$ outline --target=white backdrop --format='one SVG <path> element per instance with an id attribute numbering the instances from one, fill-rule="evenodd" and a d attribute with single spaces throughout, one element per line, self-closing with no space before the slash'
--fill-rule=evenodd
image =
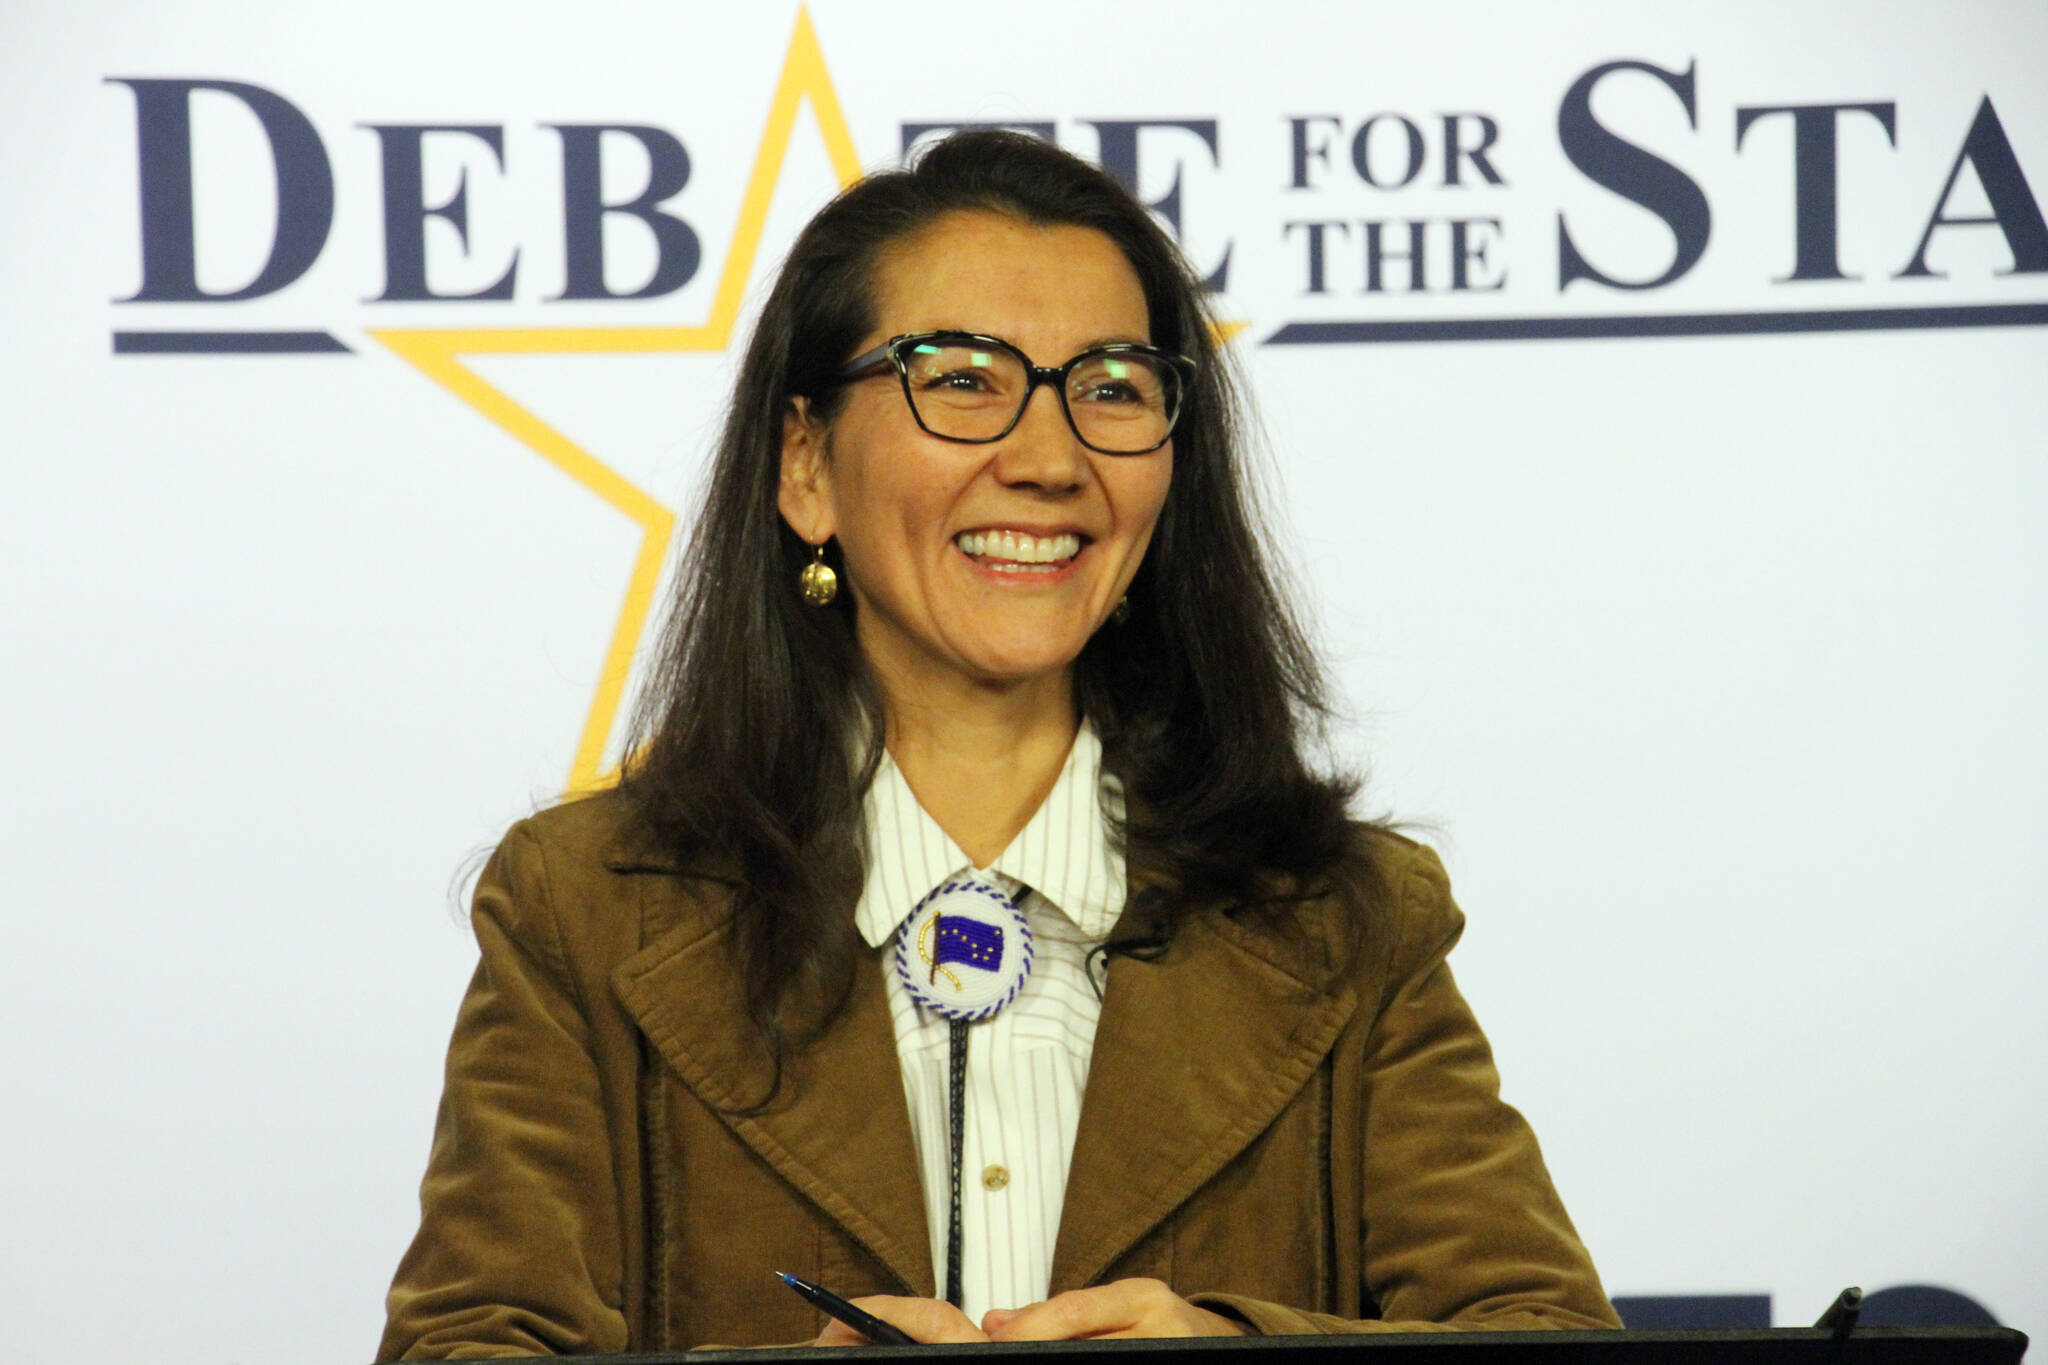
<path id="1" fill-rule="evenodd" d="M 601 765 L 676 510 L 687 506 L 753 295 L 794 230 L 851 166 L 892 163 L 908 123 L 1046 121 L 1064 146 L 1098 156 L 1104 119 L 1214 123 L 1136 133 L 1140 195 L 1179 190 L 1178 227 L 1199 266 L 1231 261 L 1220 299 L 1267 421 L 1275 512 L 1351 710 L 1342 747 L 1371 768 L 1370 807 L 1425 823 L 1472 919 L 1456 965 L 1615 1294 L 1769 1294 L 1779 1324 L 1808 1322 L 1840 1286 L 1946 1285 L 2024 1330 L 2048 1320 L 2042 1249 L 2048 758 L 2042 691 L 2048 281 L 2033 237 L 2048 176 L 2048 10 L 2038 3 L 1571 4 L 1222 3 L 1116 14 L 1062 2 L 959 16 L 831 2 L 794 6 L 132 3 L 16 4 L 0 20 L 6 211 L 0 701 L 0 896 L 12 945 L 0 955 L 2 1356 L 184 1361 L 368 1358 L 389 1273 L 412 1228 L 447 1030 L 474 952 L 447 899 L 463 856 Z M 143 301 L 138 106 L 181 79 L 261 86 L 299 112 L 332 169 L 331 230 L 304 273 L 245 301 Z M 651 299 L 566 301 L 562 123 L 652 126 L 687 149 L 688 184 L 661 205 L 694 233 L 700 262 L 683 286 Z M 189 96 L 196 288 L 228 294 L 258 276 L 279 215 L 266 135 L 246 99 L 206 87 Z M 1892 329 L 1622 339 L 1272 341 L 1287 324 L 1670 316 L 1926 308 Z M 1889 104 L 1836 119 L 1837 278 L 1795 279 L 1794 116 L 1759 116 L 1737 146 L 1737 108 Z M 386 301 L 387 142 L 372 124 L 497 128 L 502 159 L 475 133 L 425 133 L 412 235 L 435 293 L 474 292 L 518 263 L 507 300 Z M 1641 283 L 1666 272 L 1698 219 L 1634 146 L 1678 168 L 1712 216 L 1698 263 L 1654 289 L 1560 282 L 1559 223 L 1600 273 Z M 116 355 L 115 333 L 323 333 L 345 351 Z M 1573 82 L 1615 60 L 1589 102 L 1634 190 L 1608 188 L 1558 128 Z M 608 287 L 629 293 L 656 273 L 655 235 L 623 212 L 603 223 Z M 602 135 L 606 202 L 633 200 L 652 166 L 638 134 Z M 1365 221 L 1401 250 L 1422 220 L 1425 292 L 1394 259 L 1365 293 Z M 1485 156 L 1444 184 L 1444 116 Z M 1452 219 L 1465 220 L 1465 290 L 1452 290 Z M 463 185 L 467 232 L 430 213 Z M 1900 278 L 1933 221 L 1924 275 Z M 1821 179 L 1798 202 L 1818 232 Z"/>

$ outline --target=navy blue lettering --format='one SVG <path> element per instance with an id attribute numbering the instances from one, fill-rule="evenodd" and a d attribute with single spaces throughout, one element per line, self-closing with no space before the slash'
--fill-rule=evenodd
<path id="1" fill-rule="evenodd" d="M 1896 145 L 1895 104 L 1885 103 L 1758 106 L 1737 108 L 1735 148 L 1740 152 L 1747 130 L 1758 120 L 1772 115 L 1789 114 L 1793 120 L 1795 265 L 1791 274 L 1775 282 L 1852 279 L 1840 270 L 1837 247 L 1838 221 L 1837 132 L 1839 114 L 1846 112 L 1864 112 L 1878 120 L 1891 144 Z"/>
<path id="2" fill-rule="evenodd" d="M 1938 228 L 1965 225 L 1994 225 L 2000 229 L 2013 256 L 2013 267 L 1999 275 L 2048 272 L 2048 228 L 1988 95 L 1981 102 L 1910 263 L 1896 278 L 1942 275 L 1926 266 L 1926 254 L 1932 237 Z M 1947 204 L 1965 162 L 1973 166 L 1991 208 L 1990 216 L 1946 217 Z"/>
<path id="3" fill-rule="evenodd" d="M 1312 143 L 1309 138 L 1311 124 L 1326 124 L 1334 128 L 1341 128 L 1341 119 L 1332 115 L 1312 115 L 1308 116 L 1290 116 L 1291 176 L 1288 189 L 1310 189 L 1309 165 L 1311 158 L 1327 168 L 1332 143 L 1328 140 Z"/>
<path id="4" fill-rule="evenodd" d="M 1691 127 L 1697 128 L 1695 62 L 1680 74 L 1637 61 L 1614 61 L 1590 69 L 1571 85 L 1560 106 L 1557 125 L 1561 147 L 1576 168 L 1597 184 L 1657 215 L 1667 225 L 1675 240 L 1672 260 L 1660 274 L 1645 280 L 1623 280 L 1603 272 L 1587 261 L 1571 236 L 1562 213 L 1558 214 L 1559 292 L 1578 280 L 1590 280 L 1616 289 L 1639 290 L 1658 288 L 1680 278 L 1698 262 L 1708 243 L 1712 221 L 1708 201 L 1697 183 L 1674 165 L 1617 135 L 1596 120 L 1591 105 L 1593 91 L 1600 81 L 1616 71 L 1638 71 L 1655 77 L 1679 97 Z"/>
<path id="5" fill-rule="evenodd" d="M 107 78 L 132 88 L 137 108 L 142 264 L 141 288 L 123 302 L 220 302 L 250 299 L 273 293 L 301 278 L 321 253 L 331 226 L 334 203 L 333 175 L 321 139 L 305 115 L 279 94 L 244 82 L 202 79 Z M 239 289 L 210 294 L 197 283 L 191 136 L 190 97 L 194 90 L 215 91 L 237 99 L 256 116 L 270 147 L 275 175 L 277 211 L 275 230 L 268 257 L 253 279 Z"/>
<path id="6" fill-rule="evenodd" d="M 1384 224 L 1375 220 L 1364 223 L 1365 235 L 1366 281 L 1363 292 L 1370 293 L 1384 292 L 1383 269 L 1387 260 L 1405 261 L 1408 269 L 1408 293 L 1429 293 L 1425 275 L 1425 248 L 1427 220 L 1408 220 L 1406 224 L 1408 243 L 1407 251 L 1387 251 L 1382 242 Z"/>
<path id="7" fill-rule="evenodd" d="M 1445 187 L 1462 187 L 1460 162 L 1468 160 L 1487 184 L 1497 186 L 1505 184 L 1504 179 L 1492 164 L 1487 154 L 1498 140 L 1499 128 L 1497 121 L 1486 115 L 1474 113 L 1445 113 L 1441 116 L 1444 140 L 1443 183 Z M 1477 121 L 1479 136 L 1475 145 L 1465 146 L 1461 127 L 1466 120 Z"/>
<path id="8" fill-rule="evenodd" d="M 1499 218 L 1450 219 L 1451 291 L 1493 292 L 1504 288 L 1506 277 L 1505 266 L 1489 280 L 1473 283 L 1471 267 L 1488 268 L 1487 254 L 1490 243 L 1500 241 L 1502 222 Z M 1475 239 L 1475 229 L 1480 231 Z M 1485 233 L 1490 230 L 1490 239 Z"/>
<path id="9" fill-rule="evenodd" d="M 1206 144 L 1213 163 L 1220 167 L 1217 119 L 1120 120 L 1085 120 L 1098 131 L 1101 167 L 1135 196 L 1139 195 L 1139 135 L 1146 129 L 1178 129 L 1193 133 Z M 1177 241 L 1182 237 L 1181 197 L 1184 163 L 1176 163 L 1171 186 L 1159 199 L 1141 202 L 1166 222 Z M 1226 289 L 1232 244 L 1226 244 L 1221 260 L 1202 281 L 1204 287 L 1215 293 Z"/>
<path id="10" fill-rule="evenodd" d="M 1351 227 L 1346 221 L 1291 221 L 1283 224 L 1283 239 L 1298 229 L 1303 231 L 1306 243 L 1306 262 L 1307 286 L 1304 292 L 1310 294 L 1323 294 L 1327 292 L 1326 279 L 1326 232 L 1332 228 L 1347 236 Z"/>
<path id="11" fill-rule="evenodd" d="M 383 218 L 387 286 L 373 301 L 511 300 L 518 261 L 517 249 L 501 277 L 493 284 L 465 294 L 439 294 L 428 287 L 425 256 L 425 224 L 428 217 L 438 217 L 453 225 L 466 253 L 468 248 L 467 167 L 463 171 L 453 194 L 442 204 L 430 207 L 424 203 L 423 140 L 427 134 L 462 135 L 482 140 L 495 154 L 502 170 L 504 162 L 502 127 L 495 125 L 369 125 L 380 139 L 383 164 Z"/>
<path id="12" fill-rule="evenodd" d="M 1403 188 L 1413 182 L 1421 171 L 1425 158 L 1424 141 L 1421 131 L 1410 119 L 1398 114 L 1385 113 L 1371 116 L 1360 125 L 1353 136 L 1350 153 L 1353 166 L 1362 180 L 1376 188 Z M 1407 151 L 1406 164 L 1400 177 L 1390 182 L 1380 179 L 1373 171 L 1370 153 L 1373 128 L 1388 118 L 1397 122 L 1404 131 Z"/>
<path id="13" fill-rule="evenodd" d="M 675 136 L 660 128 L 643 125 L 549 124 L 562 137 L 564 176 L 565 287 L 556 300 L 587 300 L 658 297 L 675 291 L 693 279 L 702 258 L 698 234 L 683 220 L 658 208 L 687 185 L 692 170 L 686 148 Z M 607 284 L 604 259 L 604 219 L 613 214 L 637 218 L 652 234 L 656 248 L 656 267 L 640 288 L 616 293 Z M 602 147 L 606 133 L 630 137 L 640 142 L 649 160 L 648 181 L 637 196 L 614 204 L 602 199 Z"/>

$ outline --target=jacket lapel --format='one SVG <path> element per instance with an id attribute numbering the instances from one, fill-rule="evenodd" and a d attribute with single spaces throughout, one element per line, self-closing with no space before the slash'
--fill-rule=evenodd
<path id="1" fill-rule="evenodd" d="M 1155 962 L 1113 957 L 1074 1149 L 1051 1277 L 1051 1293 L 1085 1286 L 1212 1177 L 1261 1133 L 1312 1074 L 1357 1004 L 1350 988 L 1327 992 L 1312 982 L 1313 971 L 1300 964 L 1283 965 L 1252 945 L 1272 943 L 1270 936 L 1253 936 L 1214 910 L 1181 921 L 1166 957 Z"/>
<path id="2" fill-rule="evenodd" d="M 758 1102 L 768 1091 L 773 1075 L 766 1047 L 738 1022 L 747 1018 L 744 996 L 732 965 L 721 895 L 714 921 L 701 903 L 620 965 L 613 974 L 614 992 L 677 1075 L 779 1174 L 881 1260 L 912 1294 L 933 1295 L 934 1275 L 916 1159 L 881 969 L 864 954 L 845 1012 L 820 1040 L 788 1063 L 781 1090 L 766 1111 L 743 1115 L 733 1111 Z M 649 902 L 678 899 L 679 883 L 665 878 L 647 883 Z"/>

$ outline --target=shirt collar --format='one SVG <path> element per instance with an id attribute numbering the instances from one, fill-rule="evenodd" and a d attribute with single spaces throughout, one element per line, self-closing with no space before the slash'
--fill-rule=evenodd
<path id="1" fill-rule="evenodd" d="M 1085 718 L 1052 790 L 1018 835 L 987 869 L 1029 887 L 1091 938 L 1106 938 L 1122 910 L 1127 890 L 1125 864 L 1114 837 L 1112 817 L 1122 817 L 1121 784 L 1102 770 L 1102 743 Z M 970 860 L 919 803 L 892 757 L 885 752 L 865 800 L 868 865 L 862 895 L 856 910 L 856 927 L 872 947 L 891 938 L 919 900 L 951 876 L 974 867 Z"/>

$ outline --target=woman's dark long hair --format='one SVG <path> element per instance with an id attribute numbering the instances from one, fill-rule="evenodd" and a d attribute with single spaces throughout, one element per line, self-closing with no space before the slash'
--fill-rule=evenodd
<path id="1" fill-rule="evenodd" d="M 1173 480 L 1148 553 L 1128 593 L 1128 619 L 1100 630 L 1075 663 L 1076 700 L 1102 737 L 1106 764 L 1126 788 L 1126 859 L 1160 927 L 1155 949 L 1170 940 L 1173 917 L 1201 904 L 1264 905 L 1319 889 L 1353 845 L 1345 808 L 1352 784 L 1312 770 L 1302 750 L 1319 737 L 1328 712 L 1321 670 L 1271 570 L 1239 461 L 1245 437 L 1233 366 L 1215 341 L 1200 285 L 1171 240 L 1121 186 L 1101 171 L 1045 143 L 1017 134 L 974 130 L 937 142 L 908 169 L 875 174 L 849 188 L 810 221 L 789 254 L 750 339 L 669 618 L 658 668 L 641 700 L 624 791 L 643 829 L 661 844 L 736 882 L 732 941 L 754 1019 L 779 1063 L 788 1044 L 823 1028 L 844 1001 L 859 948 L 850 912 L 864 880 L 863 797 L 882 752 L 882 699 L 856 645 L 849 595 L 827 610 L 804 605 L 795 583 L 811 552 L 778 513 L 780 450 L 792 397 L 808 397 L 813 415 L 829 421 L 844 394 L 834 376 L 874 327 L 873 284 L 880 253 L 957 211 L 997 211 L 1033 224 L 1087 227 L 1108 235 L 1135 269 L 1147 300 L 1153 344 L 1193 357 L 1199 367 L 1173 438 Z"/>

